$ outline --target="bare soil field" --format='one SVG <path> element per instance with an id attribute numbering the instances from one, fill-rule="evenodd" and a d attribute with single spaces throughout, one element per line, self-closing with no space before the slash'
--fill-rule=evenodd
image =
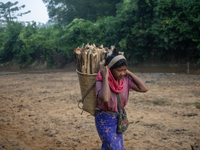
<path id="1" fill-rule="evenodd" d="M 101 141 L 98 136 L 95 126 L 94 117 L 85 112 L 81 115 L 81 111 L 78 107 L 77 102 L 81 97 L 78 77 L 76 72 L 60 72 L 28 74 L 5 72 L 0 72 L 0 149 L 15 150 L 101 150 Z M 124 144 L 126 150 L 200 150 L 200 75 L 173 74 L 169 73 L 135 73 L 145 81 L 149 88 L 148 93 L 138 93 L 130 90 L 129 102 L 126 108 L 130 124 L 128 129 L 124 134 Z"/>

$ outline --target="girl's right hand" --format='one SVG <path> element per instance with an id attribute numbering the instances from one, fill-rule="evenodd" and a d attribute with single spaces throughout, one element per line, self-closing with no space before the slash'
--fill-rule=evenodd
<path id="1" fill-rule="evenodd" d="M 109 72 L 106 65 L 101 71 L 101 74 L 103 78 L 108 79 L 109 73 Z"/>
<path id="2" fill-rule="evenodd" d="M 126 75 L 129 76 L 130 76 L 131 72 L 127 69 L 126 71 Z"/>

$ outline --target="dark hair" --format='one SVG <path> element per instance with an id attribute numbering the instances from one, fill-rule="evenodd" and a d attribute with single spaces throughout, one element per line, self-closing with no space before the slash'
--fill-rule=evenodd
<path id="1" fill-rule="evenodd" d="M 105 61 L 105 66 L 107 66 L 113 58 L 119 55 L 122 55 L 120 54 L 119 53 L 119 52 L 117 48 L 116 47 L 113 51 L 111 56 L 108 56 L 106 60 Z M 110 69 L 110 70 L 120 67 L 124 66 L 128 66 L 128 64 L 127 60 L 123 59 L 120 60 L 113 65 Z"/>

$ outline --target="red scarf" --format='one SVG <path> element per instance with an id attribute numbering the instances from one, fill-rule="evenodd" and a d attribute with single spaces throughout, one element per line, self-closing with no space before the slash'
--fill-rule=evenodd
<path id="1" fill-rule="evenodd" d="M 107 66 L 108 72 L 109 70 L 109 75 L 108 80 L 110 88 L 116 93 L 120 93 L 124 90 L 123 89 L 124 84 L 123 79 L 119 80 L 119 84 L 117 83 L 112 74 L 109 68 Z M 101 71 L 99 71 L 96 77 L 96 81 L 103 81 L 102 74 L 101 76 Z"/>

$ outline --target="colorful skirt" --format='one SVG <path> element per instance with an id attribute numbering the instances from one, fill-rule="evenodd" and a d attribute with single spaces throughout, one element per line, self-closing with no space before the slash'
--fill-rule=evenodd
<path id="1" fill-rule="evenodd" d="M 118 133 L 117 130 L 117 126 L 118 114 L 111 114 L 104 112 L 100 110 L 98 110 L 95 115 L 95 122 L 98 133 L 100 138 L 102 142 L 102 146 L 101 150 L 124 150 L 123 141 L 123 133 Z"/>

